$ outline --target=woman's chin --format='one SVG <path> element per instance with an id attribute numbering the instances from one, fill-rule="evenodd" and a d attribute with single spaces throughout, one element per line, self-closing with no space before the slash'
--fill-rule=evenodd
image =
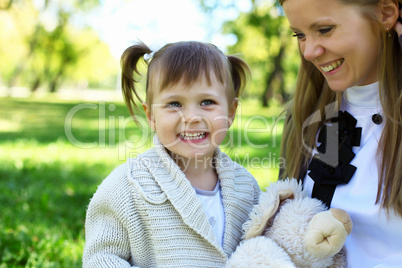
<path id="1" fill-rule="evenodd" d="M 330 89 L 335 92 L 343 92 L 350 86 L 344 85 L 346 84 L 335 83 L 331 83 L 327 81 Z"/>

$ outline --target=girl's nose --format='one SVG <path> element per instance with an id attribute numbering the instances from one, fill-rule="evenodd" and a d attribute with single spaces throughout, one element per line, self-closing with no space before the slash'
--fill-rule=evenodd
<path id="1" fill-rule="evenodd" d="M 201 122 L 203 117 L 200 115 L 195 115 L 191 116 L 187 117 L 188 116 L 183 117 L 185 123 L 194 123 Z"/>
<path id="2" fill-rule="evenodd" d="M 185 123 L 193 123 L 202 121 L 203 117 L 199 110 L 197 109 L 191 108 L 181 111 L 183 112 L 182 119 Z"/>
<path id="3" fill-rule="evenodd" d="M 315 38 L 308 38 L 301 46 L 301 50 L 305 59 L 309 61 L 313 61 L 322 55 L 323 55 L 324 51 L 324 48 L 319 41 Z"/>

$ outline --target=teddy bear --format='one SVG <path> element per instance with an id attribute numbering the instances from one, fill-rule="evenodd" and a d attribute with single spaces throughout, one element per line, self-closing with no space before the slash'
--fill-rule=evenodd
<path id="1" fill-rule="evenodd" d="M 243 240 L 226 263 L 226 268 L 256 268 L 260 267 L 281 268 L 299 268 L 303 267 L 316 268 L 341 268 L 346 267 L 346 257 L 343 246 L 352 228 L 352 222 L 349 216 L 344 210 L 332 208 L 328 210 L 320 200 L 309 197 L 307 191 L 302 189 L 302 185 L 294 179 L 286 179 L 271 184 L 260 196 L 259 203 L 255 206 L 250 214 L 249 219 L 243 226 L 244 233 Z"/>

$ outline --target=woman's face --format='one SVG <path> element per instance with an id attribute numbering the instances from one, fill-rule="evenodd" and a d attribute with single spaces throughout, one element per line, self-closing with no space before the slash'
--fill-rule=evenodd
<path id="1" fill-rule="evenodd" d="M 378 79 L 380 44 L 380 34 L 373 31 L 372 24 L 362 15 L 361 7 L 354 5 L 346 5 L 337 0 L 284 0 L 283 7 L 291 28 L 298 40 L 302 54 L 306 60 L 312 62 L 316 67 L 325 77 L 330 87 L 334 91 L 343 91 L 352 86 L 360 86 L 375 83 Z M 377 11 L 378 16 L 381 14 Z"/>

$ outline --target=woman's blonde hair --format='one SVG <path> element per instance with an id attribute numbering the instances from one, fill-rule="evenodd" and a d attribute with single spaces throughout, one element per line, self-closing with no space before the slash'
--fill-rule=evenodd
<path id="1" fill-rule="evenodd" d="M 398 36 L 392 28 L 389 36 L 374 16 L 374 7 L 382 2 L 378 0 L 337 0 L 346 4 L 362 6 L 362 14 L 373 26 L 379 28 L 374 32 L 379 32 L 381 47 L 379 72 L 380 98 L 385 118 L 385 123 L 378 149 L 379 180 L 376 203 L 380 203 L 388 212 L 392 207 L 396 213 L 402 216 L 402 50 L 398 42 Z M 282 142 L 282 153 L 286 161 L 285 169 L 281 173 L 281 178 L 292 177 L 302 180 L 305 175 L 311 155 L 305 148 L 314 148 L 316 136 L 326 117 L 324 108 L 337 101 L 340 106 L 341 93 L 336 93 L 331 90 L 322 74 L 316 67 L 301 56 L 301 63 L 296 84 L 296 89 L 293 100 L 289 107 Z M 310 116 L 318 110 L 321 114 L 322 121 L 316 124 L 303 125 Z M 287 0 L 279 0 L 280 4 Z M 402 0 L 398 0 L 401 8 Z"/>

